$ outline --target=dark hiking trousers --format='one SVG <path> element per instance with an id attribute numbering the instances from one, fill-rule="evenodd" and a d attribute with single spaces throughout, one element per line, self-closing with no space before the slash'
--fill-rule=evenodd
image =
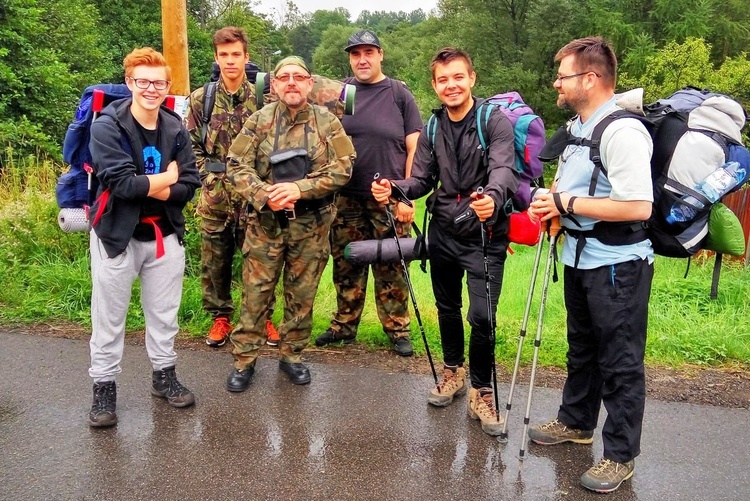
<path id="1" fill-rule="evenodd" d="M 588 270 L 576 269 L 565 266 L 564 285 L 569 348 L 567 365 L 568 375 L 563 391 L 563 399 L 557 418 L 568 427 L 591 431 L 596 428 L 602 402 L 608 413 L 602 432 L 604 448 L 604 457 L 620 463 L 628 461 L 639 455 L 642 424 L 645 402 L 645 385 L 644 356 L 647 326 L 648 304 L 654 267 L 645 260 L 637 260 Z"/>
<path id="2" fill-rule="evenodd" d="M 463 277 L 466 272 L 469 295 L 468 323 L 471 327 L 469 346 L 469 359 L 471 383 L 474 388 L 491 387 L 491 374 L 494 348 L 491 337 L 486 297 L 483 254 L 481 242 L 469 242 L 455 239 L 444 232 L 437 223 L 432 222 L 429 228 L 430 273 L 436 302 L 444 361 L 448 365 L 464 365 L 464 324 L 461 315 L 463 283 Z M 502 284 L 506 247 L 505 242 L 495 239 L 488 244 L 488 252 L 492 314 L 495 315 Z"/>

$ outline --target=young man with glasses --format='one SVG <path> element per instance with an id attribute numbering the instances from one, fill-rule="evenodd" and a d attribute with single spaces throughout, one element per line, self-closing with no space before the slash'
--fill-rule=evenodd
<path id="1" fill-rule="evenodd" d="M 232 329 L 231 319 L 235 311 L 231 293 L 234 252 L 242 247 L 245 229 L 245 204 L 240 197 L 232 193 L 226 178 L 226 156 L 233 141 L 248 118 L 262 106 L 264 96 L 256 96 L 256 87 L 246 78 L 245 65 L 249 60 L 247 35 L 243 29 L 229 26 L 215 32 L 213 38 L 215 60 L 220 68 L 220 79 L 215 84 L 215 102 L 204 127 L 204 107 L 208 86 L 202 86 L 190 94 L 186 121 L 203 186 L 197 204 L 197 212 L 200 217 L 201 247 L 201 269 L 203 308 L 215 319 L 206 339 L 208 345 L 217 349 L 225 344 Z M 275 300 L 273 296 L 266 315 L 267 343 L 275 346 L 278 342 L 278 334 L 270 320 Z"/>
<path id="2" fill-rule="evenodd" d="M 561 259 L 565 266 L 564 277 L 565 301 L 567 311 L 568 375 L 557 417 L 548 423 L 531 426 L 529 437 L 541 446 L 563 443 L 592 444 L 602 402 L 608 413 L 602 432 L 604 451 L 602 460 L 582 475 L 581 482 L 585 488 L 599 492 L 612 492 L 633 475 L 635 457 L 640 454 L 640 441 L 645 402 L 645 381 L 644 362 L 649 298 L 653 271 L 653 249 L 644 232 L 633 231 L 634 223 L 648 219 L 652 210 L 652 187 L 650 171 L 651 137 L 641 122 L 633 118 L 620 118 L 607 125 L 601 137 L 600 156 L 606 175 L 596 173 L 588 145 L 569 145 L 563 153 L 551 193 L 538 196 L 529 209 L 531 216 L 545 221 L 558 216 L 567 232 Z M 615 91 L 617 63 L 612 47 L 598 36 L 573 41 L 558 51 L 559 72 L 553 86 L 558 92 L 557 105 L 578 113 L 568 129 L 571 134 L 584 140 L 590 139 L 597 124 L 617 110 Z M 592 174 L 596 180 L 595 193 L 591 196 Z"/>
<path id="3" fill-rule="evenodd" d="M 185 255 L 183 245 L 184 223 L 183 208 L 192 198 L 200 183 L 188 135 L 178 115 L 161 106 L 169 91 L 171 71 L 161 53 L 147 47 L 133 51 L 124 58 L 125 79 L 133 97 L 116 101 L 107 106 L 91 127 L 90 149 L 100 187 L 97 200 L 92 208 L 92 230 L 90 234 L 90 249 L 93 286 L 91 304 L 92 322 L 90 375 L 94 381 L 94 395 L 88 423 L 95 428 L 117 424 L 115 375 L 121 372 L 120 363 L 123 352 L 126 316 L 130 302 L 133 281 L 140 277 L 142 307 L 146 324 L 145 332 L 146 348 L 153 368 L 151 394 L 165 399 L 174 407 L 188 407 L 195 402 L 193 393 L 179 382 L 175 370 L 174 339 L 178 331 L 177 315 L 181 300 Z"/>
<path id="4" fill-rule="evenodd" d="M 281 60 L 276 67 L 272 84 L 280 101 L 266 106 L 251 116 L 233 143 L 228 154 L 227 175 L 236 193 L 249 203 L 246 235 L 242 249 L 244 291 L 239 323 L 230 338 L 234 346 L 234 367 L 227 380 L 227 391 L 244 392 L 251 382 L 259 349 L 265 341 L 265 308 L 283 272 L 284 300 L 284 318 L 279 327 L 280 370 L 287 374 L 294 384 L 308 384 L 311 380 L 309 369 L 302 363 L 301 354 L 309 340 L 312 327 L 312 307 L 319 282 L 330 252 L 329 234 L 336 210 L 332 196 L 349 180 L 355 155 L 353 146 L 336 117 L 325 108 L 307 102 L 314 82 L 304 61 L 300 57 L 291 56 Z"/>
<path id="5" fill-rule="evenodd" d="M 358 154 L 351 180 L 336 197 L 337 215 L 332 228 L 333 280 L 337 293 L 337 309 L 327 330 L 318 336 L 315 342 L 318 347 L 337 342 L 352 343 L 356 335 L 364 307 L 370 265 L 350 264 L 343 256 L 347 244 L 353 241 L 392 238 L 393 230 L 390 226 L 386 211 L 391 210 L 374 201 L 370 192 L 370 185 L 376 172 L 390 179 L 402 179 L 409 177 L 418 136 L 423 124 L 414 97 L 402 82 L 388 78 L 382 71 L 383 52 L 378 37 L 370 30 L 361 30 L 350 36 L 344 50 L 349 53 L 349 59 L 354 78 L 346 81 L 356 87 L 355 114 L 342 118 L 343 126 L 352 139 Z M 373 263 L 372 267 L 376 308 L 383 329 L 397 354 L 410 357 L 413 353 L 409 329 L 408 290 L 400 263 Z M 393 205 L 399 236 L 408 236 L 414 213 L 413 208 L 399 202 Z"/>

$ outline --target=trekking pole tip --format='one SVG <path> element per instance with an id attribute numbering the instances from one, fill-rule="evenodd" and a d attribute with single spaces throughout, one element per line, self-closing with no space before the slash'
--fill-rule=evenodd
<path id="1" fill-rule="evenodd" d="M 502 444 L 507 444 L 509 440 L 508 439 L 508 433 L 501 433 L 500 435 L 496 437 L 497 442 L 501 443 Z"/>

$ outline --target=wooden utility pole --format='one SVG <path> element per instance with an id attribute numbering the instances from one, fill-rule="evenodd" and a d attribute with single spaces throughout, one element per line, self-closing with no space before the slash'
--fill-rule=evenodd
<path id="1" fill-rule="evenodd" d="M 187 11 L 186 0 L 161 0 L 162 18 L 163 52 L 168 65 L 172 68 L 172 86 L 169 94 L 185 96 L 189 95 L 190 91 L 187 34 Z"/>

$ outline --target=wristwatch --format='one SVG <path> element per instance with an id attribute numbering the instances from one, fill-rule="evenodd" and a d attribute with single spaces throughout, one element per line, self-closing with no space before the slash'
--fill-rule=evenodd
<path id="1" fill-rule="evenodd" d="M 566 213 L 571 215 L 575 214 L 573 204 L 574 206 L 574 202 L 578 197 L 576 196 L 571 196 L 567 205 L 566 212 Z"/>

